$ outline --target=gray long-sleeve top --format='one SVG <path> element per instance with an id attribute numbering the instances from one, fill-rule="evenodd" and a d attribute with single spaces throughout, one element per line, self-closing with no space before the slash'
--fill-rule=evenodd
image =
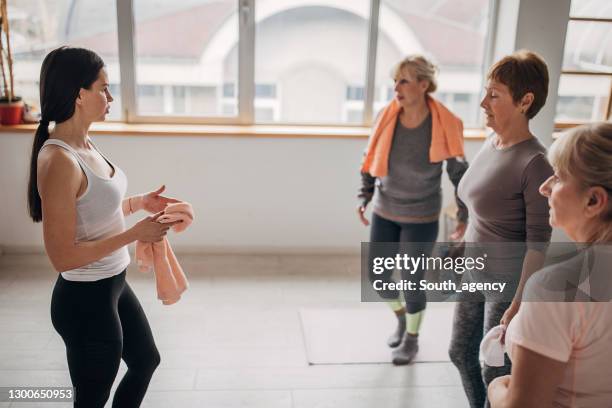
<path id="1" fill-rule="evenodd" d="M 549 243 L 552 229 L 549 223 L 549 208 L 547 198 L 538 193 L 540 185 L 554 173 L 546 158 L 546 149 L 535 137 L 500 150 L 494 146 L 494 136 L 486 140 L 459 184 L 458 192 L 459 198 L 467 205 L 470 215 L 470 221 L 465 237 L 466 242 L 527 242 L 527 247 L 540 248 L 536 243 Z"/>
<path id="2" fill-rule="evenodd" d="M 430 114 L 417 128 L 405 128 L 398 119 L 395 129 L 388 164 L 388 174 L 381 178 L 374 177 L 367 173 L 362 173 L 362 185 L 359 196 L 362 200 L 364 208 L 373 199 L 373 211 L 385 218 L 400 222 L 430 222 L 438 219 L 441 211 L 442 197 L 441 188 L 442 162 L 434 163 L 429 162 L 429 151 L 431 143 L 431 136 L 432 119 Z M 454 186 L 456 192 L 460 181 L 468 166 L 467 162 L 461 159 L 450 158 L 446 162 L 446 169 L 449 177 Z M 458 208 L 458 220 L 465 222 L 468 214 L 465 206 L 456 196 Z"/>

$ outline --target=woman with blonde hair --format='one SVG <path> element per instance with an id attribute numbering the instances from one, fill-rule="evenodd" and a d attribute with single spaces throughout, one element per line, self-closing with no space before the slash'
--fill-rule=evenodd
<path id="1" fill-rule="evenodd" d="M 361 222 L 368 227 L 370 221 L 363 215 L 369 202 L 374 201 L 370 241 L 374 245 L 378 243 L 408 243 L 408 251 L 414 256 L 427 255 L 431 253 L 438 234 L 438 222 L 442 203 L 441 184 L 442 168 L 444 160 L 450 180 L 456 187 L 468 166 L 463 157 L 463 122 L 430 95 L 437 89 L 435 66 L 423 56 L 413 55 L 407 57 L 396 65 L 393 71 L 395 97 L 379 115 L 374 125 L 361 169 L 362 186 L 359 197 L 363 200 L 357 211 Z M 392 362 L 397 365 L 410 363 L 418 351 L 418 335 L 426 303 L 425 294 L 421 291 L 404 291 L 406 306 L 401 301 L 397 290 L 378 291 L 380 296 L 388 301 L 397 318 L 397 328 L 388 341 L 389 347 L 396 347 L 392 353 Z M 465 207 L 458 201 L 458 226 L 454 235 L 458 238 L 462 236 L 467 218 Z M 424 270 L 420 269 L 411 274 L 403 273 L 402 279 L 417 282 L 423 278 Z M 370 269 L 370 280 L 381 279 L 391 281 L 391 273 L 374 277 Z M 396 252 L 398 246 L 389 246 L 384 251 Z M 371 250 L 370 259 L 376 251 Z"/>
<path id="2" fill-rule="evenodd" d="M 525 289 L 521 308 L 508 327 L 505 334 L 506 349 L 512 361 L 512 374 L 498 378 L 490 384 L 488 391 L 492 406 L 496 408 L 517 407 L 525 408 L 558 406 L 591 408 L 612 406 L 612 367 L 609 355 L 612 344 L 612 285 L 610 279 L 610 268 L 612 258 L 612 123 L 601 123 L 578 127 L 561 136 L 552 146 L 549 155 L 555 173 L 541 185 L 540 192 L 550 203 L 550 224 L 558 227 L 583 248 L 575 258 L 542 269 L 530 278 Z"/>

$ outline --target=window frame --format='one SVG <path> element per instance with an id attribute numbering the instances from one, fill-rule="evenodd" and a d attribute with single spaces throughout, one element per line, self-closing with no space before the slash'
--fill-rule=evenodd
<path id="1" fill-rule="evenodd" d="M 561 76 L 566 75 L 581 75 L 591 77 L 605 76 L 610 78 L 612 83 L 612 72 L 607 72 L 583 70 L 566 70 L 562 68 L 561 72 Z M 588 120 L 582 121 L 556 121 L 556 111 L 555 114 L 555 122 L 554 126 L 556 130 L 563 130 L 593 122 Z M 573 21 L 576 22 L 586 22 L 607 23 L 612 25 L 612 18 L 582 17 L 574 17 L 570 15 L 568 25 Z M 598 121 L 608 121 L 612 119 L 611 115 L 612 113 L 612 85 L 609 91 L 603 118 L 599 118 Z"/>
<path id="2" fill-rule="evenodd" d="M 135 24 L 133 0 L 116 0 L 118 41 L 119 53 L 119 67 L 121 79 L 122 109 L 120 121 L 127 123 L 142 124 L 180 124 L 249 125 L 254 124 L 254 98 L 255 94 L 254 73 L 254 53 L 255 39 L 254 0 L 237 0 L 238 30 L 238 70 L 237 87 L 233 89 L 239 93 L 232 98 L 223 98 L 228 99 L 236 98 L 238 103 L 236 116 L 203 116 L 181 115 L 145 115 L 139 112 L 136 90 L 138 85 L 136 71 L 136 49 Z"/>
<path id="3" fill-rule="evenodd" d="M 362 127 L 371 127 L 374 120 L 373 116 L 376 96 L 376 62 L 379 28 L 379 17 L 381 0 L 370 0 L 370 15 L 368 26 L 365 79 L 362 123 L 355 123 L 320 124 L 316 123 L 303 124 L 299 123 L 257 123 L 255 116 L 255 27 L 255 14 L 256 0 L 237 0 L 238 30 L 238 75 L 237 94 L 233 98 L 237 99 L 237 112 L 235 116 L 154 115 L 143 115 L 138 110 L 136 60 L 135 22 L 133 0 L 116 0 L 117 26 L 121 98 L 122 102 L 121 113 L 118 121 L 131 124 L 239 125 L 291 126 L 343 128 L 353 126 Z M 487 31 L 485 39 L 482 69 L 484 75 L 492 59 L 497 21 L 498 0 L 488 0 L 488 11 Z M 476 123 L 482 123 L 482 113 L 479 109 Z"/>

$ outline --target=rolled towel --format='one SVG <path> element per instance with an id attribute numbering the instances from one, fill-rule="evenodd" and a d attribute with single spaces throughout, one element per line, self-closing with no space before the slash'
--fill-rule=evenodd
<path id="1" fill-rule="evenodd" d="M 138 267 L 141 272 L 148 272 L 153 270 L 155 274 L 158 298 L 165 305 L 175 304 L 180 298 L 182 293 L 188 288 L 188 284 L 185 274 L 174 253 L 167 238 L 165 236 L 162 241 L 151 243 L 145 243 L 138 240 L 136 244 L 136 256 Z M 163 223 L 169 223 L 177 221 L 182 221 L 171 227 L 176 232 L 181 232 L 191 225 L 194 219 L 193 208 L 189 203 L 183 202 L 170 204 L 166 207 L 163 214 L 158 218 L 158 222 Z"/>

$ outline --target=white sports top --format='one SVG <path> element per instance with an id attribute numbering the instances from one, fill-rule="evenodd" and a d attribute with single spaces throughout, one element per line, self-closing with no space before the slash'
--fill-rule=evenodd
<path id="1" fill-rule="evenodd" d="M 94 173 L 88 165 L 71 146 L 58 139 L 47 139 L 41 149 L 49 145 L 57 145 L 69 151 L 77 160 L 87 178 L 87 187 L 84 193 L 76 201 L 76 242 L 100 240 L 125 231 L 125 223 L 122 208 L 122 202 L 127 189 L 127 177 L 120 168 L 110 162 L 95 146 L 89 139 L 90 144 L 95 148 L 114 170 L 113 176 L 109 178 L 102 177 Z M 120 274 L 131 263 L 127 245 L 108 255 L 87 265 L 60 273 L 65 280 L 87 282 L 100 280 Z"/>

